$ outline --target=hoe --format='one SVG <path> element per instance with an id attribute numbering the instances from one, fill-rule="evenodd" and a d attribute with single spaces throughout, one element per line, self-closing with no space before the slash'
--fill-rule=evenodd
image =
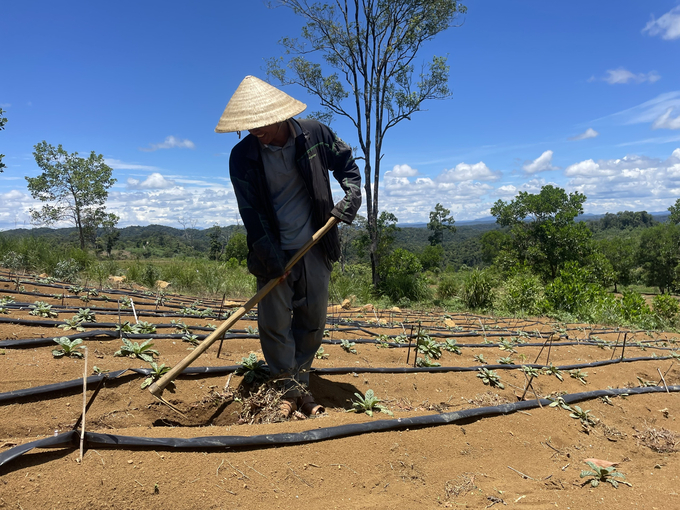
<path id="1" fill-rule="evenodd" d="M 250 310 L 279 283 L 280 277 L 271 280 L 263 287 L 253 297 L 237 310 L 212 333 L 207 337 L 186 357 L 157 381 L 148 388 L 151 394 L 165 402 L 161 397 L 163 390 L 186 368 L 193 362 L 217 340 L 221 338 L 238 320 Z M 333 227 L 340 221 L 332 216 L 325 225 L 314 234 L 310 240 L 296 252 L 285 267 L 286 274 L 304 255 L 315 244 Z"/>

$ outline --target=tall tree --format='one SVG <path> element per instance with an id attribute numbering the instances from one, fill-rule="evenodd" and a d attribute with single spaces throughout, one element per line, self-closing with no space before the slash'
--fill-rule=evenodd
<path id="1" fill-rule="evenodd" d="M 676 271 L 680 262 L 680 227 L 669 221 L 645 230 L 640 237 L 640 242 L 637 252 L 637 261 L 645 269 L 644 276 L 647 285 L 658 287 L 662 293 L 675 290 L 677 285 Z"/>
<path id="2" fill-rule="evenodd" d="M 4 113 L 5 113 L 1 107 L 0 110 L 0 131 L 4 130 L 7 122 L 7 118 L 3 117 Z M 2 161 L 5 155 L 4 154 L 0 154 L 0 173 L 4 171 L 4 168 L 6 168 L 6 166 Z"/>
<path id="3" fill-rule="evenodd" d="M 112 176 L 112 169 L 104 163 L 104 158 L 93 151 L 87 159 L 78 156 L 77 152 L 70 154 L 60 145 L 56 148 L 44 141 L 34 146 L 33 154 L 37 164 L 44 171 L 36 177 L 25 177 L 28 183 L 28 188 L 33 198 L 47 203 L 38 210 L 30 209 L 32 223 L 49 225 L 65 219 L 75 225 L 78 230 L 81 248 L 84 249 L 86 240 L 91 239 L 93 233 L 100 225 L 111 229 L 120 219 L 114 214 L 106 212 L 105 202 L 108 196 L 108 190 L 116 181 Z"/>
<path id="4" fill-rule="evenodd" d="M 428 238 L 431 246 L 441 245 L 443 242 L 444 232 L 447 231 L 454 233 L 456 231 L 454 218 L 450 215 L 450 211 L 444 207 L 441 203 L 436 203 L 434 210 L 429 213 L 430 220 L 426 227 L 433 232 Z"/>
<path id="5" fill-rule="evenodd" d="M 378 231 L 380 163 L 383 156 L 384 138 L 389 130 L 421 109 L 422 103 L 429 99 L 449 98 L 447 57 L 434 56 L 431 61 L 421 66 L 420 74 L 414 77 L 416 58 L 424 43 L 453 25 L 457 17 L 466 12 L 466 7 L 455 0 L 349 0 L 330 2 L 310 2 L 306 0 L 278 0 L 279 4 L 287 7 L 305 20 L 301 41 L 296 38 L 284 38 L 280 41 L 289 59 L 269 59 L 268 73 L 284 84 L 298 84 L 318 98 L 323 110 L 314 115 L 328 122 L 336 115 L 349 119 L 356 129 L 364 170 L 368 231 L 370 239 L 369 251 L 374 285 L 379 281 L 378 266 L 379 235 Z M 306 57 L 312 53 L 319 53 L 325 65 L 312 62 Z"/>
<path id="6" fill-rule="evenodd" d="M 534 267 L 535 271 L 550 279 L 554 279 L 559 269 L 568 261 L 582 261 L 592 252 L 591 233 L 584 222 L 574 222 L 575 217 L 583 212 L 583 204 L 587 197 L 579 192 L 567 194 L 563 189 L 549 185 L 543 186 L 539 194 L 520 192 L 515 199 L 507 203 L 499 199 L 491 209 L 491 213 L 501 226 L 510 226 L 513 251 L 518 260 L 525 261 Z"/>

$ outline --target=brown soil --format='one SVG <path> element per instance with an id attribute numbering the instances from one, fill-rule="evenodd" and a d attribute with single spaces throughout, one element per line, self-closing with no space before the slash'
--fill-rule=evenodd
<path id="1" fill-rule="evenodd" d="M 308 508 L 314 506 L 337 508 L 504 508 L 680 508 L 678 440 L 680 405 L 676 394 L 659 393 L 579 402 L 598 422 L 586 428 L 566 410 L 546 407 L 436 427 L 366 434 L 302 445 L 238 450 L 185 452 L 133 449 L 89 449 L 80 464 L 77 449 L 35 450 L 0 468 L 0 508 L 117 508 Z M 348 414 L 355 393 L 373 389 L 398 419 L 514 402 L 525 392 L 526 376 L 516 370 L 497 370 L 505 389 L 486 387 L 476 372 L 312 375 L 311 390 L 328 413 L 309 420 L 239 426 L 240 404 L 224 397 L 238 388 L 242 379 L 234 375 L 225 391 L 227 376 L 179 377 L 175 392 L 163 395 L 185 415 L 177 413 L 140 388 L 143 377 L 130 375 L 106 383 L 86 415 L 86 431 L 141 437 L 193 437 L 290 433 L 325 427 L 393 418 L 387 415 Z M 517 331 L 540 332 L 544 340 L 555 332 L 566 337 L 548 320 L 530 322 L 459 314 L 446 319 L 441 313 L 345 311 L 332 306 L 328 317 L 358 320 L 366 330 L 387 335 L 416 332 L 418 319 L 431 333 L 470 334 L 455 340 L 475 347 L 463 347 L 460 356 L 446 351 L 439 361 L 444 366 L 478 366 L 477 354 L 494 364 L 499 357 L 511 356 L 518 364 L 535 362 L 541 347 L 518 346 L 515 354 L 484 344 L 485 333 L 491 342 L 518 336 Z M 0 404 L 0 451 L 72 428 L 80 414 L 83 395 L 77 391 Z M 641 386 L 640 380 L 660 383 L 659 368 L 669 386 L 680 384 L 680 368 L 672 359 L 653 359 L 586 369 L 586 385 L 564 372 L 564 382 L 546 374 L 536 378 L 526 398 L 604 389 Z M 84 360 L 71 358 L 54 359 L 51 346 L 26 348 L 0 348 L 0 393 L 81 378 Z M 344 352 L 339 345 L 323 345 L 329 359 L 315 361 L 315 367 L 405 367 L 409 349 L 356 343 L 357 355 Z M 620 357 L 624 332 L 611 330 L 594 335 L 612 345 L 552 345 L 549 361 L 557 366 Z M 102 337 L 84 342 L 89 347 L 89 365 L 112 371 L 130 367 L 149 367 L 141 360 L 112 356 L 122 346 L 119 339 Z M 252 351 L 262 358 L 257 339 L 227 339 L 217 360 L 218 341 L 193 366 L 235 365 Z M 626 357 L 668 356 L 676 334 L 627 333 Z M 589 457 L 614 462 L 632 486 L 603 484 L 593 488 L 578 476 Z M 75 333 L 53 327 L 0 323 L 0 339 L 49 338 Z M 163 337 L 153 342 L 161 354 L 158 363 L 174 366 L 188 354 L 189 343 Z M 61 306 L 61 300 L 17 293 L 13 282 L 0 283 L 0 297 L 10 295 L 23 304 L 40 300 Z M 369 338 L 367 331 L 346 330 L 349 325 L 343 322 L 329 329 L 330 340 Z M 109 308 L 97 313 L 97 322 L 119 322 L 113 293 L 111 302 L 91 301 L 88 306 Z M 179 319 L 190 325 L 218 324 L 215 318 L 143 317 L 139 319 L 164 325 Z M 131 292 L 138 313 L 155 310 L 153 298 Z M 588 325 L 568 325 L 569 340 L 586 340 L 591 331 Z M 25 310 L 11 309 L 7 317 L 36 319 Z M 30 284 L 25 289 L 52 294 L 63 291 Z M 252 317 L 238 322 L 236 330 L 257 326 Z M 84 303 L 72 297 L 63 303 L 76 309 Z M 61 312 L 58 319 L 70 318 L 74 312 Z M 547 349 L 542 352 L 538 363 L 546 363 Z M 180 303 L 179 298 L 170 296 L 167 305 Z M 219 310 L 219 302 L 201 304 Z M 174 329 L 158 329 L 158 333 L 175 333 Z M 643 350 L 636 342 L 651 342 Z M 178 311 L 164 306 L 159 311 Z"/>

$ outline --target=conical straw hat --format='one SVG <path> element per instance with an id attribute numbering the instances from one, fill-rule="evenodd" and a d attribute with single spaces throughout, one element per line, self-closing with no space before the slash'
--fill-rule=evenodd
<path id="1" fill-rule="evenodd" d="M 246 76 L 240 84 L 227 105 L 215 129 L 216 133 L 224 133 L 247 130 L 270 125 L 286 120 L 297 115 L 306 109 L 306 105 L 280 90 L 253 76 Z"/>

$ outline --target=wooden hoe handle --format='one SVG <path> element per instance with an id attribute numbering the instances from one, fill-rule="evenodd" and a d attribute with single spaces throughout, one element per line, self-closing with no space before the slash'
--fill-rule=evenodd
<path id="1" fill-rule="evenodd" d="M 221 338 L 238 320 L 250 310 L 280 282 L 280 277 L 272 279 L 263 287 L 253 297 L 237 310 L 214 331 L 208 336 L 188 355 L 179 363 L 149 387 L 149 391 L 155 396 L 159 397 L 165 388 L 169 384 L 186 368 L 191 364 L 217 340 Z M 284 274 L 291 270 L 294 265 L 333 227 L 339 222 L 339 218 L 331 217 L 325 225 L 320 229 L 297 251 L 286 265 Z"/>

